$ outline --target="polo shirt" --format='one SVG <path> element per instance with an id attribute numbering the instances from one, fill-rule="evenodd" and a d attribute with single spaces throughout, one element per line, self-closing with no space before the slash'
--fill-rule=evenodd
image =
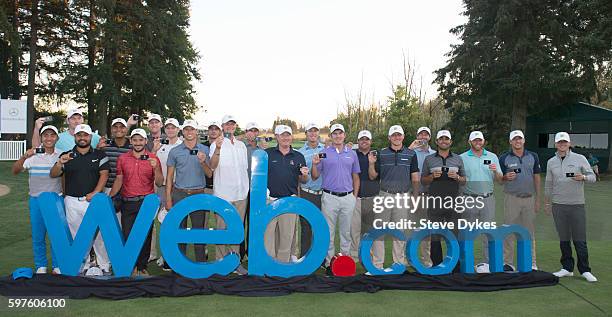
<path id="1" fill-rule="evenodd" d="M 489 160 L 497 165 L 497 169 L 496 173 L 503 176 L 497 155 L 484 149 L 482 154 L 479 158 L 470 149 L 460 155 L 464 163 L 467 180 L 465 187 L 465 193 L 470 194 L 480 194 L 478 195 L 494 193 L 494 176 L 489 167 L 489 165 L 484 165 L 484 160 Z"/>
<path id="2" fill-rule="evenodd" d="M 435 153 L 428 156 L 424 160 L 421 172 L 422 177 L 431 175 L 434 168 L 450 167 L 454 167 L 458 169 L 458 176 L 465 176 L 465 172 L 463 160 L 461 158 L 458 154 L 451 152 L 449 154 L 446 158 L 441 156 L 437 150 Z M 431 195 L 449 195 L 453 196 L 458 194 L 459 188 L 459 182 L 453 179 L 448 177 L 448 173 L 444 173 L 438 178 L 434 178 L 426 191 Z"/>
<path id="3" fill-rule="evenodd" d="M 208 177 L 207 175 L 206 180 L 206 187 L 210 189 L 212 189 L 214 186 L 214 181 L 213 177 Z M 207 142 L 206 140 L 203 144 L 209 147 L 210 149 L 211 143 L 209 139 Z"/>
<path id="4" fill-rule="evenodd" d="M 312 160 L 313 156 L 321 152 L 325 149 L 324 144 L 320 143 L 314 148 L 309 146 L 307 141 L 304 146 L 298 150 L 305 158 L 307 167 L 311 170 L 312 168 Z M 317 191 L 321 190 L 322 181 L 321 177 L 313 181 L 309 173 L 308 177 L 307 182 L 301 184 L 301 188 L 310 190 Z"/>
<path id="5" fill-rule="evenodd" d="M 140 157 L 135 157 L 133 154 L 133 150 L 130 151 L 119 156 L 117 163 L 117 175 L 122 175 L 123 179 L 121 191 L 121 195 L 126 198 L 141 196 L 144 196 L 155 192 L 155 169 L 153 168 L 148 160 L 141 160 Z M 160 160 L 152 153 L 145 149 L 144 154 L 149 155 L 149 158 L 154 158 L 160 166 Z"/>
<path id="6" fill-rule="evenodd" d="M 96 150 L 92 146 L 87 153 L 83 155 L 77 152 L 77 147 L 75 146 L 72 150 L 61 153 L 60 156 L 72 152 L 78 153 L 77 157 L 64 164 L 63 172 L 65 180 L 65 195 L 75 197 L 83 197 L 92 192 L 96 188 L 100 175 L 100 171 L 106 170 L 110 169 L 108 159 L 103 151 Z"/>
<path id="7" fill-rule="evenodd" d="M 201 165 L 197 155 L 189 154 L 192 149 L 197 149 L 207 155 L 209 154 L 209 148 L 202 144 L 197 143 L 194 148 L 190 149 L 183 142 L 170 150 L 166 164 L 169 167 L 175 167 L 175 172 L 174 183 L 176 188 L 183 189 L 201 189 L 206 187 L 205 172 Z"/>
<path id="8" fill-rule="evenodd" d="M 147 135 L 147 143 L 145 147 L 147 150 L 151 152 L 153 149 L 154 143 L 154 139 L 155 139 L 150 133 L 148 134 Z M 165 139 L 168 137 L 165 135 L 166 134 L 162 132 L 161 135 L 161 139 Z"/>
<path id="9" fill-rule="evenodd" d="M 63 152 L 72 150 L 72 149 L 76 144 L 74 135 L 71 135 L 68 130 L 64 130 L 66 131 L 60 133 L 58 140 L 55 146 L 58 149 Z M 99 144 L 100 137 L 97 133 L 92 133 L 91 146 L 96 149 L 98 142 Z"/>
<path id="10" fill-rule="evenodd" d="M 368 156 L 369 152 L 365 154 L 361 152 L 357 149 L 355 151 L 358 159 L 361 172 L 359 176 L 360 176 L 360 186 L 358 196 L 359 198 L 372 197 L 378 195 L 380 190 L 379 176 L 374 180 L 370 180 L 368 171 L 369 167 L 369 163 Z"/>
<path id="11" fill-rule="evenodd" d="M 270 193 L 270 197 L 278 198 L 291 196 L 292 195 L 297 195 L 297 191 L 300 173 L 299 166 L 306 166 L 306 162 L 304 156 L 299 152 L 291 148 L 289 152 L 285 155 L 283 155 L 278 147 L 269 148 L 264 151 L 268 154 L 268 181 L 267 185 Z"/>
<path id="12" fill-rule="evenodd" d="M 378 158 L 376 164 L 376 169 L 380 177 L 380 186 L 381 190 L 390 193 L 408 193 L 412 188 L 411 177 L 411 173 L 419 172 L 417 159 L 415 151 L 403 146 L 402 148 L 396 151 L 389 147 L 381 149 L 378 153 Z"/>
<path id="13" fill-rule="evenodd" d="M 333 146 L 329 147 L 324 149 L 323 153 L 326 153 L 327 157 L 321 160 L 317 167 L 323 179 L 322 182 L 322 189 L 335 192 L 348 192 L 353 191 L 353 184 L 352 173 L 358 173 L 361 171 L 356 153 L 351 149 L 345 146 L 339 151 Z"/>
<path id="14" fill-rule="evenodd" d="M 432 148 L 428 146 L 427 149 L 423 149 L 420 147 L 415 148 L 414 150 L 416 153 L 418 164 L 419 170 L 422 174 L 423 168 L 423 163 L 426 157 L 432 154 L 436 153 L 436 151 L 432 149 Z M 421 192 L 427 192 L 427 186 L 421 183 L 420 193 Z"/>
<path id="15" fill-rule="evenodd" d="M 44 154 L 36 154 L 26 159 L 23 164 L 23 168 L 29 172 L 29 195 L 33 197 L 38 197 L 43 192 L 54 192 L 58 194 L 62 192 L 61 182 L 61 178 L 51 178 L 50 173 L 52 166 L 58 161 L 60 154 L 59 149 L 55 148 L 53 154 L 42 153 Z"/>
<path id="16" fill-rule="evenodd" d="M 106 188 L 111 188 L 116 178 L 117 172 L 117 161 L 120 156 L 125 153 L 131 151 L 132 147 L 128 138 L 126 138 L 126 141 L 123 146 L 119 146 L 114 139 L 111 140 L 111 144 L 105 147 L 100 149 L 105 153 L 109 160 L 109 177 L 105 186 Z"/>
<path id="17" fill-rule="evenodd" d="M 163 175 L 164 177 L 164 186 L 165 184 L 165 180 L 167 176 L 167 162 L 170 151 L 174 148 L 179 145 L 183 142 L 181 139 L 177 139 L 176 143 L 172 144 L 162 144 L 160 148 L 157 152 L 156 155 L 160 161 Z"/>
<path id="18" fill-rule="evenodd" d="M 247 198 L 249 187 L 247 152 L 245 144 L 241 141 L 235 138 L 233 145 L 229 138 L 224 138 L 220 153 L 219 162 L 213 176 L 215 181 L 214 189 L 214 195 L 231 202 L 243 200 Z M 212 143 L 210 152 L 211 158 L 214 153 L 216 148 L 216 143 Z"/>
<path id="19" fill-rule="evenodd" d="M 503 175 L 516 169 L 521 169 L 521 172 L 516 174 L 516 177 L 513 181 L 504 181 L 504 192 L 515 195 L 526 194 L 534 194 L 536 191 L 533 175 L 541 173 L 541 169 L 538 155 L 535 153 L 525 149 L 521 157 L 517 156 L 513 151 L 506 152 L 499 157 L 500 164 Z"/>

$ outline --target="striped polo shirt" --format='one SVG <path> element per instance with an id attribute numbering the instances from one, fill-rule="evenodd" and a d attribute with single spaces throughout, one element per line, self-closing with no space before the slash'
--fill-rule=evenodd
<path id="1" fill-rule="evenodd" d="M 50 178 L 50 171 L 53 165 L 58 161 L 61 151 L 55 147 L 54 153 L 50 154 L 45 153 L 43 154 L 36 154 L 24 161 L 23 168 L 29 171 L 29 195 L 33 197 L 38 197 L 43 192 L 54 192 L 58 194 L 62 192 L 61 182 L 61 178 Z"/>
<path id="2" fill-rule="evenodd" d="M 107 181 L 105 187 L 110 188 L 112 187 L 116 178 L 117 172 L 117 161 L 120 156 L 125 153 L 129 152 L 132 148 L 132 147 L 128 138 L 126 138 L 126 141 L 123 146 L 119 146 L 112 138 L 111 144 L 101 149 L 106 155 L 109 161 L 110 170 L 109 171 L 109 176 Z"/>
<path id="3" fill-rule="evenodd" d="M 376 169 L 380 175 L 380 186 L 381 190 L 392 194 L 399 193 L 406 193 L 412 190 L 411 174 L 415 172 L 419 172 L 418 162 L 416 152 L 406 147 L 402 146 L 402 148 L 396 151 L 390 147 L 384 148 L 379 151 L 378 158 L 376 164 Z"/>

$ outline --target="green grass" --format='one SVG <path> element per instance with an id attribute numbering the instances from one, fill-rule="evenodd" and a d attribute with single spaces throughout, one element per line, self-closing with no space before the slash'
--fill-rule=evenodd
<path id="1" fill-rule="evenodd" d="M 482 293 L 418 291 L 383 291 L 376 293 L 295 294 L 287 296 L 271 298 L 247 298 L 235 296 L 207 295 L 178 298 L 143 298 L 120 301 L 112 301 L 99 299 L 69 300 L 67 309 L 56 311 L 23 311 L 15 315 L 92 316 L 108 315 L 121 316 L 199 316 L 205 315 L 270 316 L 278 315 L 305 316 L 369 316 L 373 315 L 400 316 L 410 315 L 497 316 L 605 316 L 612 313 L 612 267 L 608 262 L 612 257 L 612 215 L 610 211 L 612 187 L 612 180 L 607 180 L 586 187 L 590 260 L 593 272 L 599 279 L 599 283 L 589 284 L 579 277 L 561 279 L 560 286 Z M 27 175 L 14 176 L 10 175 L 10 163 L 0 161 L 0 183 L 10 186 L 12 190 L 9 195 L 0 198 L 0 275 L 8 275 L 17 267 L 33 265 L 27 199 Z M 537 246 L 538 264 L 541 270 L 554 271 L 560 268 L 558 242 L 551 217 L 539 213 L 537 220 Z M 503 212 L 503 195 L 498 195 L 497 220 L 501 223 Z M 164 274 L 153 263 L 150 267 L 153 274 Z M 4 307 L 0 307 L 0 316 L 8 315 Z"/>

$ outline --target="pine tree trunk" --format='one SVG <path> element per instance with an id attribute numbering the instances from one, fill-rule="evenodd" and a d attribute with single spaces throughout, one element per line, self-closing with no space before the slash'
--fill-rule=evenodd
<path id="1" fill-rule="evenodd" d="M 12 87 L 9 98 L 15 99 L 16 100 L 20 99 L 21 96 L 19 80 L 20 58 L 21 49 L 17 48 L 13 50 L 11 61 L 11 71 Z M 13 18 L 12 25 L 14 34 L 17 34 L 17 39 L 19 36 L 19 1 L 15 0 L 13 8 Z M 16 42 L 12 45 L 18 45 Z"/>
<path id="2" fill-rule="evenodd" d="M 32 138 L 32 130 L 28 128 L 33 126 L 34 108 L 34 101 L 36 81 L 35 78 L 36 74 L 38 46 L 37 47 L 38 33 L 38 24 L 39 0 L 33 0 L 31 4 L 31 21 L 29 53 L 30 52 L 28 71 L 27 101 L 27 137 L 26 139 L 29 143 Z"/>
<path id="3" fill-rule="evenodd" d="M 88 109 L 88 113 L 90 124 L 98 125 L 96 113 L 96 109 L 94 100 L 95 84 L 95 80 L 93 76 L 94 69 L 95 65 L 96 49 L 96 40 L 94 34 L 94 30 L 96 26 L 95 19 L 96 19 L 95 12 L 95 0 L 90 0 L 90 7 L 89 26 L 87 40 L 88 44 L 88 72 L 87 79 L 86 94 Z"/>

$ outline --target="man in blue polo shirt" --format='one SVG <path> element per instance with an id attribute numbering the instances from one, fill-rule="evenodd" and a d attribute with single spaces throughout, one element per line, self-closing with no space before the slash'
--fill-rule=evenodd
<path id="1" fill-rule="evenodd" d="M 335 251 L 335 234 L 336 222 L 339 226 L 340 244 L 340 253 L 349 254 L 351 242 L 350 232 L 351 220 L 360 186 L 359 174 L 360 170 L 357 154 L 345 145 L 345 130 L 342 124 L 335 124 L 330 127 L 332 144 L 322 152 L 326 157 L 322 158 L 318 155 L 313 156 L 312 175 L 313 181 L 322 176 L 322 211 L 330 229 L 330 242 L 325 263 L 327 274 L 331 275 L 330 263 Z"/>
<path id="2" fill-rule="evenodd" d="M 464 195 L 482 199 L 484 205 L 483 208 L 469 208 L 465 210 L 466 219 L 470 222 L 495 222 L 495 208 L 494 185 L 495 180 L 501 184 L 503 176 L 497 155 L 489 151 L 484 148 L 485 140 L 481 131 L 472 131 L 469 136 L 470 149 L 460 155 L 464 163 L 467 180 L 464 191 Z M 486 236 L 482 237 L 483 262 L 475 266 L 478 273 L 489 273 L 488 256 L 488 240 Z"/>
<path id="3" fill-rule="evenodd" d="M 284 197 L 297 196 L 298 192 L 298 181 L 303 182 L 307 181 L 308 169 L 303 155 L 291 147 L 293 139 L 292 130 L 289 126 L 283 125 L 278 125 L 275 129 L 275 135 L 278 145 L 274 147 L 265 150 L 268 155 L 268 186 L 269 194 L 268 203 Z M 279 261 L 286 262 L 290 262 L 291 249 L 295 231 L 297 215 L 293 214 L 284 214 L 273 219 L 266 228 L 264 241 L 267 252 Z"/>
<path id="4" fill-rule="evenodd" d="M 530 233 L 532 241 L 532 269 L 537 270 L 535 246 L 535 220 L 536 214 L 540 208 L 541 192 L 541 181 L 540 174 L 541 170 L 538 155 L 524 148 L 525 141 L 523 132 L 520 130 L 513 130 L 509 135 L 511 150 L 501 155 L 499 159 L 504 181 L 504 224 L 518 224 L 526 228 Z M 504 240 L 504 270 L 513 271 L 515 237 L 511 235 Z"/>
<path id="5" fill-rule="evenodd" d="M 59 138 L 56 144 L 56 148 L 62 151 L 69 151 L 76 145 L 75 140 L 75 131 L 76 127 L 84 123 L 84 118 L 83 113 L 80 109 L 76 108 L 68 111 L 66 119 L 66 123 L 68 124 L 68 129 L 65 131 L 59 134 Z M 36 124 L 32 138 L 32 146 L 37 147 L 40 143 L 40 136 L 38 131 L 44 122 L 41 117 L 41 119 L 36 120 Z M 97 133 L 93 133 L 91 137 L 91 147 L 96 148 L 100 139 L 100 137 Z"/>

